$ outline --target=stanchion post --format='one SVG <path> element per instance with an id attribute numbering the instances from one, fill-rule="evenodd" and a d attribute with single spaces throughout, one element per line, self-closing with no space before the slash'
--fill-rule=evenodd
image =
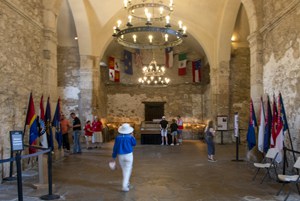
<path id="1" fill-rule="evenodd" d="M 223 130 L 221 130 L 221 145 L 223 145 Z"/>
<path id="2" fill-rule="evenodd" d="M 40 198 L 43 200 L 53 200 L 58 199 L 61 197 L 58 195 L 53 195 L 52 192 L 52 151 L 49 151 L 48 154 L 48 187 L 49 191 L 48 195 L 41 196 Z"/>
<path id="3" fill-rule="evenodd" d="M 23 197 L 22 184 L 22 177 L 21 162 L 21 155 L 19 151 L 16 154 L 16 161 L 17 173 L 17 177 L 18 193 L 18 201 L 23 201 Z"/>

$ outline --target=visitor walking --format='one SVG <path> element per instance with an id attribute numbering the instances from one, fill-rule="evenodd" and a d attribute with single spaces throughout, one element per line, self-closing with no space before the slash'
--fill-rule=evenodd
<path id="1" fill-rule="evenodd" d="M 164 141 L 165 141 L 165 145 L 168 145 L 168 140 L 167 136 L 168 130 L 168 121 L 166 121 L 165 116 L 162 116 L 162 120 L 160 122 L 161 136 L 162 140 L 160 141 L 162 141 L 161 145 L 164 145 Z"/>
<path id="2" fill-rule="evenodd" d="M 119 158 L 119 162 L 122 169 L 123 178 L 122 187 L 122 191 L 126 192 L 130 190 L 130 179 L 132 171 L 133 161 L 133 148 L 136 144 L 136 141 L 133 135 L 133 131 L 134 129 L 127 123 L 123 123 L 118 129 L 119 135 L 116 137 L 113 149 L 113 151 L 112 156 L 114 163 L 117 156 Z"/>
<path id="3" fill-rule="evenodd" d="M 183 137 L 182 133 L 183 129 L 183 121 L 180 115 L 177 116 L 177 120 L 178 130 L 177 129 L 178 136 L 178 140 L 181 145 L 183 142 Z"/>
<path id="4" fill-rule="evenodd" d="M 92 138 L 93 134 L 91 122 L 90 120 L 87 120 L 84 130 L 85 132 L 86 145 L 87 149 L 92 149 L 92 145 L 91 147 L 92 142 Z"/>
<path id="5" fill-rule="evenodd" d="M 76 113 L 71 113 L 71 116 L 73 120 L 73 138 L 74 142 L 73 149 L 73 154 L 77 154 L 76 153 L 80 154 L 81 152 L 80 138 L 81 132 L 81 124 L 80 119 L 74 114 Z"/>
<path id="6" fill-rule="evenodd" d="M 179 143 L 177 137 L 177 132 L 178 126 L 175 119 L 172 119 L 172 122 L 170 126 L 172 138 L 172 141 L 171 146 L 175 145 L 173 144 L 179 145 Z"/>
<path id="7" fill-rule="evenodd" d="M 215 158 L 214 160 L 215 150 L 215 145 L 214 140 L 215 132 L 214 125 L 212 120 L 209 120 L 205 130 L 205 139 L 207 144 L 208 154 L 208 161 L 211 162 L 216 162 Z"/>
<path id="8" fill-rule="evenodd" d="M 63 145 L 63 149 L 64 149 L 68 152 L 70 151 L 69 134 L 68 135 L 69 130 L 72 126 L 70 124 L 69 120 L 65 118 L 65 115 L 63 114 L 61 114 L 61 119 L 60 121 L 62 134 L 63 140 L 62 138 Z"/>
<path id="9" fill-rule="evenodd" d="M 95 116 L 92 125 L 93 134 L 92 139 L 92 143 L 95 144 L 95 148 L 99 147 L 100 149 L 101 147 L 100 143 L 104 142 L 103 141 L 102 132 L 102 123 L 98 117 L 99 116 Z"/>

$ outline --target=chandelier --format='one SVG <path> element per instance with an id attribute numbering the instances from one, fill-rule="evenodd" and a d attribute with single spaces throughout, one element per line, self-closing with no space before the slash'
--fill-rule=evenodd
<path id="1" fill-rule="evenodd" d="M 158 66 L 156 60 L 153 58 L 149 65 L 143 67 L 143 74 L 145 75 L 138 80 L 140 84 L 152 86 L 156 86 L 167 85 L 170 81 L 170 79 L 164 76 L 165 72 L 165 67 L 163 66 Z"/>
<path id="2" fill-rule="evenodd" d="M 168 4 L 165 1 L 167 0 L 124 0 L 124 7 L 128 14 L 127 22 L 124 23 L 120 20 L 117 21 L 117 25 L 113 27 L 113 37 L 115 37 L 118 43 L 126 47 L 138 49 L 149 49 L 162 48 L 173 47 L 178 45 L 182 43 L 184 37 L 187 37 L 186 30 L 188 29 L 183 25 L 182 21 L 178 21 L 178 26 L 176 29 L 171 26 L 171 14 L 173 11 L 173 0 L 169 0 Z"/>

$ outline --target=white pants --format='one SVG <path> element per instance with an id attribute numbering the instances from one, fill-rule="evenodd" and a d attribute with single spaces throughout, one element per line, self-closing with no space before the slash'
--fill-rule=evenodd
<path id="1" fill-rule="evenodd" d="M 133 162 L 133 153 L 129 153 L 129 154 L 118 155 L 120 165 L 122 169 L 123 176 L 123 180 L 122 187 L 124 188 L 128 188 L 130 178 L 132 170 Z"/>

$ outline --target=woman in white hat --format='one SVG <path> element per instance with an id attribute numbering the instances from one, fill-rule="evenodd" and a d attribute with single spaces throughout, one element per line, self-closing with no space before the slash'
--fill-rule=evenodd
<path id="1" fill-rule="evenodd" d="M 120 165 L 122 169 L 123 176 L 122 191 L 126 191 L 125 192 L 129 191 L 130 187 L 130 186 L 129 182 L 132 170 L 133 160 L 133 148 L 136 144 L 136 141 L 132 133 L 134 129 L 128 123 L 127 123 L 122 124 L 118 129 L 119 135 L 116 137 L 113 149 L 112 157 L 115 162 L 115 160 L 118 155 Z"/>

